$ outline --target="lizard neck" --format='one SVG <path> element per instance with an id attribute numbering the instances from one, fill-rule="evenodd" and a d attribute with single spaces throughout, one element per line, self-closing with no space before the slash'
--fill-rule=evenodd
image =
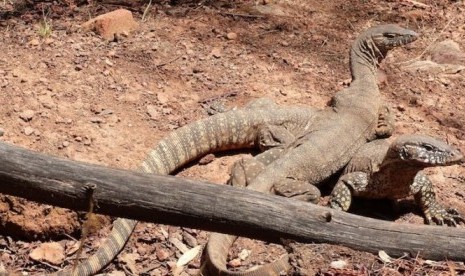
<path id="1" fill-rule="evenodd" d="M 383 57 L 381 52 L 370 37 L 363 36 L 356 40 L 352 45 L 350 52 L 350 66 L 352 81 L 349 88 L 343 90 L 337 93 L 333 99 L 333 106 L 338 109 L 353 110 L 361 110 L 358 113 L 366 114 L 370 117 L 374 116 L 378 111 L 380 100 L 380 95 L 377 83 L 377 68 L 379 60 Z"/>
<path id="2" fill-rule="evenodd" d="M 377 84 L 377 70 L 380 59 L 384 57 L 384 56 L 374 43 L 370 37 L 364 37 L 356 40 L 353 44 L 350 51 L 350 68 L 352 77 L 351 88 L 356 88 L 357 93 L 365 95 L 370 95 L 378 96 L 379 92 Z"/>

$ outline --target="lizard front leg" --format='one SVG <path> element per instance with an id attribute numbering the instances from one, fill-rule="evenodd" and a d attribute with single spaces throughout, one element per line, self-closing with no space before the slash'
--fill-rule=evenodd
<path id="1" fill-rule="evenodd" d="M 282 156 L 283 149 L 280 147 L 276 147 L 259 154 L 252 158 L 244 158 L 236 162 L 233 166 L 229 182 L 232 186 L 245 187 L 249 185 L 258 175 L 264 171 L 266 167 L 277 159 Z M 289 178 L 285 178 L 275 182 L 273 186 L 273 191 L 275 194 L 313 203 L 317 203 L 321 195 L 319 189 L 313 185 L 307 182 Z"/>
<path id="2" fill-rule="evenodd" d="M 363 192 L 366 188 L 369 182 L 367 173 L 361 172 L 350 172 L 340 177 L 337 183 L 333 189 L 330 198 L 330 207 L 338 210 L 347 211 L 350 207 L 352 200 L 352 196 L 357 195 L 358 192 Z"/>
<path id="3" fill-rule="evenodd" d="M 393 134 L 395 127 L 395 122 L 394 117 L 389 107 L 385 105 L 384 105 L 379 108 L 378 116 L 377 127 L 375 131 L 375 134 L 377 138 L 385 138 L 389 137 Z"/>
<path id="4" fill-rule="evenodd" d="M 450 226 L 456 226 L 460 222 L 465 222 L 465 219 L 454 209 L 446 209 L 436 201 L 436 197 L 431 180 L 422 172 L 418 172 L 414 179 L 413 183 L 410 186 L 410 190 L 414 197 L 416 202 L 420 207 L 424 213 L 425 219 L 427 224 L 436 224 L 441 225 L 446 224 Z"/>

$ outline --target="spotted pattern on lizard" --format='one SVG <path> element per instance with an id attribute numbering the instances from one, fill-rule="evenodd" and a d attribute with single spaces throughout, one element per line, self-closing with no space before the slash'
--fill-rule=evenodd
<path id="1" fill-rule="evenodd" d="M 413 195 L 416 202 L 423 211 L 426 223 L 446 224 L 455 226 L 459 222 L 465 220 L 454 210 L 444 208 L 437 202 L 432 182 L 421 170 L 427 167 L 452 165 L 463 161 L 463 154 L 457 149 L 440 140 L 424 135 L 402 135 L 390 144 L 385 139 L 372 141 L 361 148 L 354 156 L 347 166 L 332 192 L 330 203 L 332 208 L 348 211 L 353 197 L 359 197 L 375 199 L 385 198 L 392 199 L 398 199 Z"/>

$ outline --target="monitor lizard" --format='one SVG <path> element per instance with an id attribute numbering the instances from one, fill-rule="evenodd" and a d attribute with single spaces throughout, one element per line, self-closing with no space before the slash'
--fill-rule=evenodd
<path id="1" fill-rule="evenodd" d="M 358 148 L 375 137 L 379 124 L 377 119 L 383 106 L 376 79 L 377 65 L 386 55 L 389 50 L 395 47 L 404 45 L 416 40 L 417 34 L 410 30 L 402 28 L 396 25 L 383 25 L 370 28 L 359 35 L 352 45 L 350 52 L 350 66 L 352 77 L 351 86 L 335 94 L 329 107 L 318 112 L 315 116 L 314 122 L 308 130 L 288 145 L 278 158 L 269 164 L 251 180 L 247 188 L 266 193 L 272 192 L 281 186 L 299 187 L 303 196 L 313 201 L 319 196 L 311 193 L 318 189 L 313 186 L 321 183 L 346 165 Z M 244 271 L 229 271 L 226 266 L 228 250 L 237 237 L 218 233 L 212 233 L 206 247 L 206 271 L 213 275 L 238 275 L 242 276 L 259 275 L 280 275 L 288 270 L 287 254 L 270 263 Z"/>
<path id="2" fill-rule="evenodd" d="M 287 131 L 290 137 L 305 137 L 309 139 L 285 154 L 285 158 L 281 158 L 267 168 L 279 163 L 279 169 L 269 175 L 265 173 L 258 175 L 249 187 L 265 192 L 270 191 L 276 180 L 287 178 L 314 183 L 318 183 L 346 165 L 350 158 L 361 145 L 374 138 L 382 105 L 376 81 L 377 64 L 392 48 L 409 43 L 417 39 L 418 35 L 413 31 L 394 25 L 383 25 L 368 29 L 354 42 L 351 52 L 351 67 L 352 79 L 351 86 L 337 93 L 333 98 L 331 106 L 322 110 L 300 107 L 281 107 L 274 104 L 270 107 L 268 102 L 259 101 L 246 108 L 220 113 L 177 129 L 163 138 L 148 155 L 138 170 L 146 173 L 169 174 L 191 161 L 208 153 L 222 150 L 255 147 L 268 148 L 272 144 L 266 137 L 275 137 L 272 133 L 274 127 Z M 94 274 L 109 263 L 122 249 L 136 225 L 136 221 L 125 219 L 116 219 L 109 237 L 97 251 L 96 253 L 78 265 L 72 274 L 81 276 Z M 217 260 L 211 254 L 208 263 L 213 262 L 218 267 L 226 267 L 222 259 Z M 215 245 L 222 247 L 222 243 L 217 240 L 208 242 L 207 251 L 211 252 Z M 335 147 L 330 140 L 339 137 L 345 137 Z M 321 151 L 332 152 L 321 161 Z M 57 272 L 57 275 L 70 275 L 70 271 Z"/>

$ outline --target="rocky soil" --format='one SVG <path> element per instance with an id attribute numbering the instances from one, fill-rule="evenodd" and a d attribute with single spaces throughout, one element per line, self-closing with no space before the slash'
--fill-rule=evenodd
<path id="1" fill-rule="evenodd" d="M 378 23 L 397 23 L 421 33 L 421 38 L 407 47 L 392 52 L 381 66 L 379 80 L 383 96 L 395 113 L 397 127 L 394 136 L 406 133 L 422 133 L 442 138 L 465 152 L 465 52 L 465 5 L 460 1 L 407 0 L 323 1 L 306 0 L 257 2 L 251 1 L 158 1 L 145 10 L 146 2 L 129 7 L 139 25 L 135 31 L 117 36 L 115 41 L 108 41 L 93 33 L 83 31 L 79 26 L 90 18 L 121 7 L 90 1 L 84 4 L 72 1 L 40 2 L 17 13 L 10 12 L 17 7 L 14 0 L 0 3 L 0 141 L 56 156 L 119 168 L 134 169 L 159 139 L 174 129 L 215 112 L 241 106 L 251 100 L 264 96 L 271 97 L 280 104 L 324 107 L 333 95 L 349 83 L 348 50 L 351 42 L 361 30 Z M 28 202 L 23 199 L 1 196 L 0 201 L 0 269 L 37 275 L 71 267 L 76 253 L 83 214 Z M 292 244 L 290 248 L 294 270 L 300 275 L 455 275 L 465 273 L 463 262 L 435 262 L 412 256 L 387 261 L 379 256 L 338 246 L 322 244 Z M 183 254 L 207 241 L 208 232 L 141 222 L 123 252 L 103 271 L 112 275 L 195 275 L 200 267 L 200 256 L 195 257 L 182 271 L 175 271 L 176 263 Z M 426 170 L 435 184 L 439 202 L 465 213 L 465 165 Z M 283 247 L 241 238 L 231 251 L 230 266 L 240 268 L 271 261 L 285 251 Z M 188 167 L 178 175 L 223 184 L 227 181 L 232 162 L 249 153 L 231 154 L 213 156 L 206 164 Z M 407 198 L 397 213 L 388 205 L 363 201 L 358 209 L 365 215 L 406 223 L 424 223 L 422 218 Z M 83 256 L 91 255 L 111 229 L 111 218 L 100 217 L 98 230 L 85 242 Z"/>

